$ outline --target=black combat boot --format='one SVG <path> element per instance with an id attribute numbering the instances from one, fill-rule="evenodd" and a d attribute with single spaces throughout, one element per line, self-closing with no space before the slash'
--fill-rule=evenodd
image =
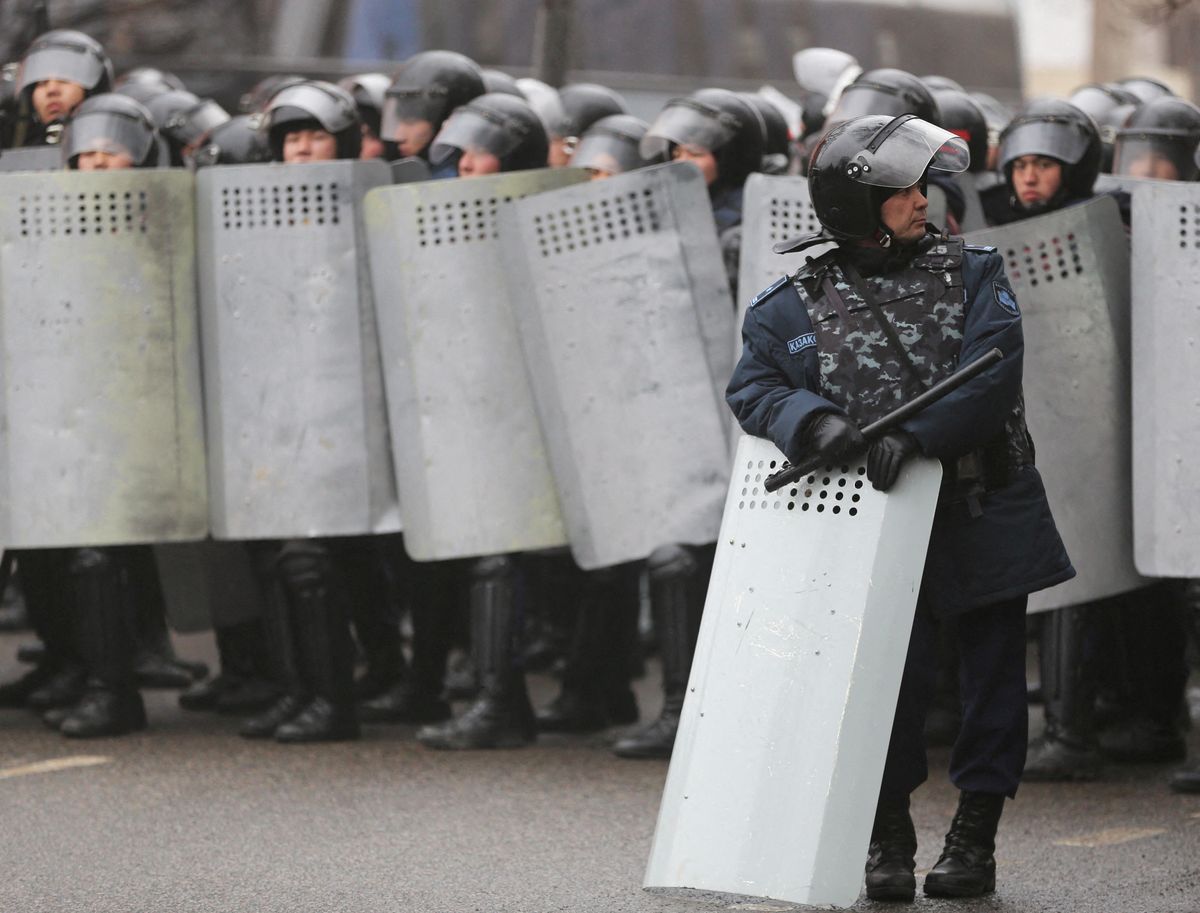
<path id="1" fill-rule="evenodd" d="M 1042 616 L 1039 637 L 1039 663 L 1046 724 L 1043 736 L 1031 744 L 1027 756 L 1023 777 L 1027 781 L 1091 781 L 1099 776 L 1102 766 L 1094 729 L 1094 709 L 1096 686 L 1092 667 L 1084 661 L 1084 634 L 1089 612 L 1101 611 L 1100 606 L 1070 606 Z"/>
<path id="2" fill-rule="evenodd" d="M 261 713 L 245 721 L 239 730 L 240 735 L 247 738 L 272 738 L 279 727 L 300 713 L 308 703 L 310 698 L 299 672 L 297 634 L 293 627 L 286 594 L 278 578 L 277 568 L 269 549 L 263 549 L 256 557 L 256 572 L 262 584 L 264 596 L 262 624 L 271 671 L 271 678 L 279 697 Z"/>
<path id="3" fill-rule="evenodd" d="M 1006 796 L 965 791 L 960 793 L 958 808 L 947 836 L 941 857 L 924 879 L 924 893 L 934 897 L 973 897 L 992 892 L 995 888 L 995 838 Z"/>
<path id="4" fill-rule="evenodd" d="M 470 592 L 472 639 L 475 662 L 480 691 L 472 705 L 460 716 L 439 725 L 422 727 L 416 738 L 429 748 L 454 749 L 516 748 L 532 743 L 536 737 L 535 722 L 526 687 L 524 672 L 517 666 L 517 610 L 515 596 L 515 567 L 512 557 L 493 556 L 475 561 Z"/>
<path id="5" fill-rule="evenodd" d="M 209 675 L 205 663 L 184 661 L 175 654 L 166 621 L 166 604 L 152 547 L 148 546 L 132 546 L 122 550 L 122 559 L 126 569 L 130 597 L 136 612 L 136 642 L 135 669 L 139 686 L 152 689 L 183 690 Z"/>
<path id="6" fill-rule="evenodd" d="M 637 568 L 625 565 L 587 573 L 582 582 L 572 641 L 567 652 L 560 694 L 546 707 L 537 712 L 539 730 L 565 732 L 591 732 L 624 722 L 637 722 L 637 708 L 629 685 L 632 663 L 628 651 L 636 642 Z M 632 637 L 620 630 L 623 623 L 627 627 L 632 608 L 634 629 Z M 629 720 L 628 705 L 633 700 L 633 719 Z"/>
<path id="7" fill-rule="evenodd" d="M 280 569 L 299 649 L 300 672 L 311 698 L 301 712 L 280 726 L 275 733 L 276 741 L 288 743 L 349 740 L 360 736 L 354 697 L 354 651 L 345 604 L 345 596 L 335 566 L 323 542 L 288 542 L 280 556 Z"/>
<path id="8" fill-rule="evenodd" d="M 881 797 L 878 803 L 872 830 L 868 858 L 865 871 L 867 896 L 872 900 L 913 902 L 915 895 L 915 855 L 917 844 L 914 826 L 910 814 L 908 797 Z"/>
<path id="9" fill-rule="evenodd" d="M 624 758 L 670 758 L 682 711 L 698 629 L 702 599 L 697 607 L 697 593 L 707 586 L 707 575 L 693 550 L 676 545 L 656 549 L 648 561 L 651 606 L 662 665 L 664 702 L 660 716 L 649 724 L 619 739 L 613 746 L 614 753 Z"/>
<path id="10" fill-rule="evenodd" d="M 259 713 L 271 706 L 280 696 L 278 687 L 269 680 L 269 665 L 266 646 L 260 621 L 255 620 L 231 625 L 213 626 L 220 662 L 220 672 L 217 676 L 196 684 L 179 696 L 179 704 L 185 710 L 215 712 L 236 715 Z"/>
<path id="11" fill-rule="evenodd" d="M 385 556 L 385 543 L 375 536 L 360 536 L 337 540 L 331 543 L 342 582 L 346 588 L 354 631 L 366 665 L 364 673 L 354 681 L 355 695 L 358 700 L 366 700 L 382 694 L 405 678 L 406 668 L 399 625 L 395 585 L 389 577 Z M 393 556 L 403 554 L 403 548 L 390 547 L 386 553 Z"/>
<path id="12" fill-rule="evenodd" d="M 87 738 L 119 735 L 143 729 L 147 723 L 144 705 L 138 689 L 133 665 L 136 646 L 136 611 L 130 601 L 130 592 L 120 549 L 79 549 L 72 562 L 70 571 L 80 636 L 80 652 L 84 659 L 88 674 L 83 695 L 78 703 L 65 714 L 58 728 L 61 733 L 71 738 Z"/>

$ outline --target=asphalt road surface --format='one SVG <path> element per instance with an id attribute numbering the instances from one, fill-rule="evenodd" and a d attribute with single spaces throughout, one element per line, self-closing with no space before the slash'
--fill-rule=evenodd
<path id="1" fill-rule="evenodd" d="M 506 752 L 442 753 L 423 750 L 406 727 L 369 727 L 360 742 L 296 747 L 247 742 L 235 736 L 236 720 L 180 712 L 170 693 L 154 693 L 148 701 L 152 729 L 136 736 L 85 742 L 67 741 L 24 712 L 0 711 L 0 913 L 218 913 L 330 913 L 340 911 L 680 913 L 722 910 L 790 910 L 787 904 L 663 898 L 640 890 L 667 764 L 618 760 L 605 749 L 605 737 L 545 737 L 533 748 Z M 930 901 L 918 895 L 915 910 L 1004 911 L 1008 913 L 1195 913 L 1200 910 L 1200 797 L 1179 797 L 1165 790 L 1166 766 L 1117 767 L 1099 784 L 1026 786 L 1005 811 L 998 848 L 998 892 L 988 899 L 966 902 Z M 919 873 L 934 864 L 956 795 L 945 779 L 946 751 L 932 752 L 932 779 L 914 798 Z M 13 656 L 20 638 L 0 637 L 0 674 L 5 680 L 20 669 Z M 211 657 L 211 638 L 199 635 L 181 639 L 182 653 Z M 653 679 L 639 685 L 646 713 L 656 711 Z M 552 683 L 538 679 L 536 699 L 553 695 Z M 854 910 L 898 909 L 861 900 Z"/>

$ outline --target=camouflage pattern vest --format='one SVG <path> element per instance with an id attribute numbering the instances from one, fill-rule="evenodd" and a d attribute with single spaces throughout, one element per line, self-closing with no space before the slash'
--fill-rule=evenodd
<path id="1" fill-rule="evenodd" d="M 962 344 L 966 313 L 966 295 L 962 274 L 963 240 L 940 237 L 902 269 L 864 278 L 837 249 L 813 260 L 795 275 L 792 282 L 808 311 L 815 334 L 820 367 L 820 395 L 843 408 L 860 428 L 882 417 L 956 371 Z M 1033 445 L 1025 424 L 1023 398 L 1019 398 L 1002 434 L 979 450 L 947 466 L 947 481 L 966 494 L 1004 486 L 1017 466 L 1033 463 Z"/>

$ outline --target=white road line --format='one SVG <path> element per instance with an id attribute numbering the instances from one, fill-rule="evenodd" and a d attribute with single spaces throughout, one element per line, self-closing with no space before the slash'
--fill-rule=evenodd
<path id="1" fill-rule="evenodd" d="M 102 756 L 79 755 L 52 759 L 13 767 L 0 769 L 0 780 L 56 772 L 78 768 L 88 767 L 106 764 L 112 761 L 112 757 Z"/>
<path id="2" fill-rule="evenodd" d="M 1165 828 L 1112 828 L 1088 834 L 1063 839 L 1055 841 L 1055 845 L 1063 846 L 1091 848 L 1115 846 L 1160 835 L 1167 832 Z"/>

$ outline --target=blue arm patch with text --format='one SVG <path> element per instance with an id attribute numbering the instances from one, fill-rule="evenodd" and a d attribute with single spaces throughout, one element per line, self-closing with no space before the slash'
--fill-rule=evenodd
<path id="1" fill-rule="evenodd" d="M 796 355 L 809 348 L 815 347 L 817 343 L 815 333 L 808 333 L 788 341 L 788 350 L 791 355 Z"/>

